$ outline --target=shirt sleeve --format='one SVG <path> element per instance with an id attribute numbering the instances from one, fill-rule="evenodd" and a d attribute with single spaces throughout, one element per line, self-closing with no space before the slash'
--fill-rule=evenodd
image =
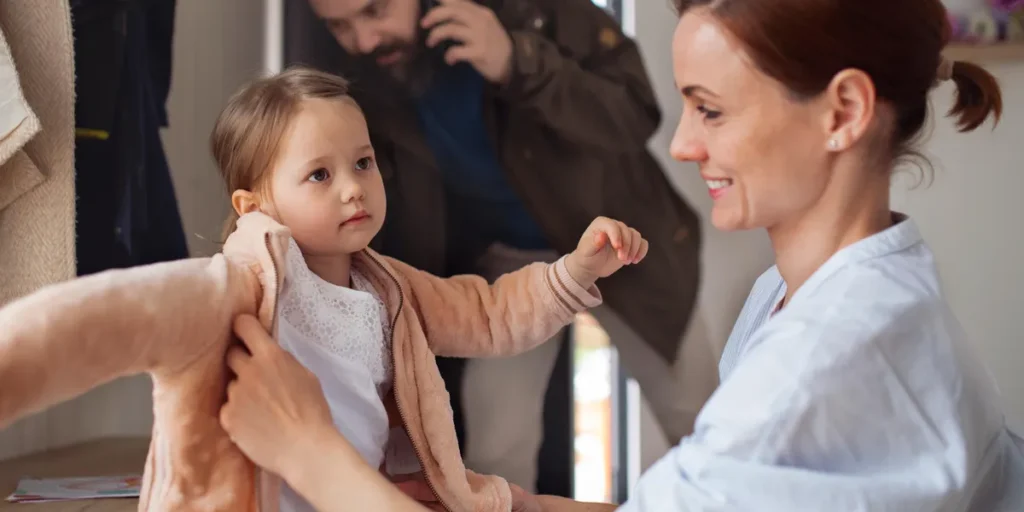
<path id="1" fill-rule="evenodd" d="M 921 394 L 906 387 L 886 363 L 886 354 L 869 343 L 852 343 L 841 330 L 828 335 L 799 329 L 775 329 L 753 349 L 713 395 L 697 419 L 695 431 L 643 475 L 629 502 L 621 510 L 628 512 L 738 511 L 781 512 L 943 510 L 962 490 L 969 458 L 957 426 L 931 414 L 937 407 L 920 402 Z"/>

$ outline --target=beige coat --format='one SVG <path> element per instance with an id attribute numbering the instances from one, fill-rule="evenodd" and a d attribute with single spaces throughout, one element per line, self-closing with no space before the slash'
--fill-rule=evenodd
<path id="1" fill-rule="evenodd" d="M 239 313 L 256 314 L 268 331 L 275 332 L 276 307 L 290 232 L 263 214 L 244 215 L 220 255 L 107 272 L 52 286 L 0 309 L 0 426 L 124 375 L 149 372 L 154 380 L 154 433 L 146 466 L 140 509 L 156 511 L 277 511 L 278 481 L 268 473 L 257 478 L 251 464 L 230 441 L 217 420 L 228 378 L 223 355 L 232 341 L 231 323 Z M 552 265 L 537 263 L 498 279 L 492 286 L 474 275 L 440 279 L 368 250 L 353 257 L 353 266 L 371 282 L 388 308 L 394 368 L 394 398 L 399 421 L 407 431 L 429 484 L 449 511 L 510 511 L 509 485 L 499 477 L 475 475 L 464 467 L 456 440 L 448 394 L 436 366 L 435 355 L 474 357 L 511 355 L 531 349 L 571 321 L 576 313 L 601 303 L 597 289 L 584 290 L 569 275 L 562 259 Z"/>
<path id="2" fill-rule="evenodd" d="M 66 0 L 0 0 L 0 306 L 45 285 L 75 277 L 74 117 L 74 60 L 69 6 Z"/>

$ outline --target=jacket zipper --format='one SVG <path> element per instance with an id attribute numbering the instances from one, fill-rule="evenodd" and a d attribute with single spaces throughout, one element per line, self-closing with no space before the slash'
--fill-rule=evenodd
<path id="1" fill-rule="evenodd" d="M 270 239 L 271 235 L 267 232 L 264 237 L 264 242 L 272 264 L 270 269 L 271 273 L 272 281 L 275 285 L 275 292 L 278 296 L 280 292 L 278 288 L 278 271 L 277 267 L 278 263 L 275 258 Z M 277 338 L 276 328 L 277 324 L 277 312 L 279 297 L 274 297 L 274 305 L 272 309 L 269 330 L 270 335 L 276 340 Z"/>
<path id="2" fill-rule="evenodd" d="M 276 344 L 278 337 L 276 330 L 277 324 L 277 313 L 280 291 L 277 287 L 279 273 L 277 260 L 276 260 L 272 246 L 270 233 L 264 233 L 264 239 L 265 247 L 270 257 L 271 265 L 269 270 L 271 275 L 272 281 L 275 285 L 275 291 L 274 304 L 271 313 L 270 323 L 268 331 Z M 262 477 L 266 473 L 257 473 L 261 476 L 257 478 L 256 485 L 256 500 L 260 509 L 265 508 L 264 498 L 270 495 L 270 490 L 264 488 L 264 483 Z M 279 496 L 275 496 L 273 499 L 274 506 L 272 508 L 276 510 L 280 508 Z M 277 477 L 271 477 L 277 479 L 278 488 L 275 492 L 280 494 L 280 485 L 283 481 Z"/>
<path id="3" fill-rule="evenodd" d="M 373 256 L 367 255 L 390 279 L 399 291 L 399 300 L 398 307 L 392 320 L 389 335 L 389 345 L 391 348 L 391 353 L 393 368 L 397 368 L 397 360 L 394 349 L 394 329 L 404 303 L 404 295 L 400 284 L 396 278 Z M 423 476 L 425 481 L 437 500 L 445 510 L 450 512 L 452 510 L 442 499 L 427 474 L 425 466 L 423 462 L 424 460 L 419 447 L 415 440 L 410 436 L 410 440 L 414 450 L 423 470 Z M 402 407 L 402 403 L 397 392 L 393 394 L 395 398 L 395 403 L 404 427 L 408 430 L 408 424 Z"/>

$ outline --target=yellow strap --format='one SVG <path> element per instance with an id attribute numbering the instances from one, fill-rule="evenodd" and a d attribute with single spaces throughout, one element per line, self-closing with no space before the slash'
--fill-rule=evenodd
<path id="1" fill-rule="evenodd" d="M 75 128 L 76 138 L 87 138 L 92 139 L 105 140 L 109 139 L 109 132 L 103 130 L 84 128 Z"/>

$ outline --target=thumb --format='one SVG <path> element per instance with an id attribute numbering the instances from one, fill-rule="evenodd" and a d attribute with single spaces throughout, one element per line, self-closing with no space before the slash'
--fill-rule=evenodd
<path id="1" fill-rule="evenodd" d="M 438 500 L 433 492 L 423 480 L 417 479 L 394 483 L 400 490 L 414 500 L 421 502 L 432 502 Z"/>
<path id="2" fill-rule="evenodd" d="M 242 342 L 251 354 L 268 349 L 275 346 L 274 342 L 263 326 L 255 316 L 247 314 L 243 314 L 236 317 L 233 325 L 233 329 L 236 335 Z"/>
<path id="3" fill-rule="evenodd" d="M 598 254 L 603 248 L 609 244 L 609 236 L 603 231 L 598 231 L 593 237 L 591 242 L 584 253 L 587 256 L 592 256 Z"/>

